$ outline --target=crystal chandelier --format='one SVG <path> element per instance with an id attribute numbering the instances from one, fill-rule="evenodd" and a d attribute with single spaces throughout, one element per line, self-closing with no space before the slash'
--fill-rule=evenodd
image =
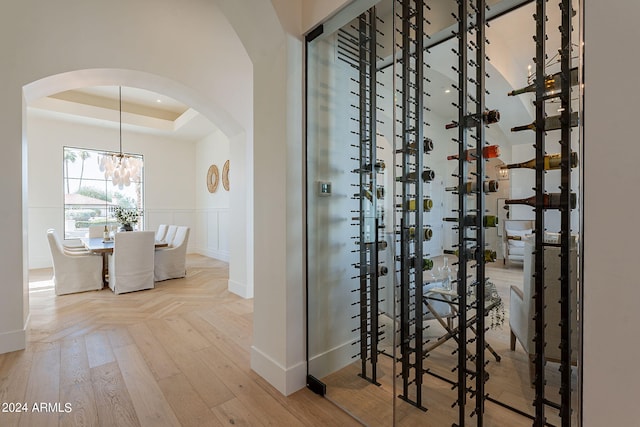
<path id="1" fill-rule="evenodd" d="M 125 186 L 129 186 L 133 180 L 138 180 L 142 167 L 142 160 L 123 154 L 122 147 L 122 88 L 119 86 L 119 153 L 110 154 L 106 154 L 100 157 L 99 162 L 100 171 L 105 173 L 105 179 L 111 179 L 114 186 L 118 186 L 121 190 Z"/>

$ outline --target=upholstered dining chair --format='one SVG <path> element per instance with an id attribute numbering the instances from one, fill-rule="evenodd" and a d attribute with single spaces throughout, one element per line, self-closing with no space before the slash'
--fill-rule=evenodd
<path id="1" fill-rule="evenodd" d="M 177 227 L 175 237 L 169 247 L 157 249 L 155 253 L 154 270 L 154 275 L 155 281 L 160 281 L 177 278 L 181 278 L 186 276 L 186 253 L 190 229 L 186 226 Z"/>
<path id="2" fill-rule="evenodd" d="M 167 232 L 168 226 L 165 224 L 160 224 L 158 227 L 157 232 L 156 230 L 155 240 L 160 242 L 165 240 L 165 239 Z"/>
<path id="3" fill-rule="evenodd" d="M 535 270 L 534 239 L 530 238 L 525 240 L 524 251 L 524 270 L 523 289 L 511 285 L 509 322 L 511 339 L 510 344 L 511 351 L 516 351 L 516 342 L 520 342 L 529 359 L 529 378 L 532 383 L 534 378 L 535 344 L 534 340 L 535 330 L 535 301 L 533 297 L 535 290 Z M 544 260 L 545 310 L 544 317 L 546 325 L 545 332 L 545 360 L 559 362 L 561 357 L 560 348 L 560 281 L 559 283 L 561 265 L 560 248 L 556 247 L 545 247 L 544 252 Z M 570 251 L 570 263 L 571 271 L 570 284 L 572 295 L 571 311 L 572 347 L 572 363 L 577 361 L 577 315 L 577 253 L 574 246 Z"/>
<path id="4" fill-rule="evenodd" d="M 102 289 L 103 285 L 102 276 L 102 257 L 93 255 L 88 253 L 73 253 L 65 250 L 53 228 L 46 231 L 53 263 L 54 281 L 56 295 L 60 295 Z"/>
<path id="5" fill-rule="evenodd" d="M 178 227 L 178 226 L 174 225 L 170 225 L 167 227 L 167 231 L 164 240 L 170 247 L 171 245 L 172 247 L 174 238 L 175 238 Z"/>
<path id="6" fill-rule="evenodd" d="M 60 240 L 56 234 L 56 238 L 60 242 L 64 251 L 70 254 L 90 255 L 92 253 L 86 249 L 80 240 L 76 238 L 72 239 L 68 239 Z M 48 229 L 47 232 L 48 233 L 51 231 L 55 233 L 55 229 Z"/>
<path id="7" fill-rule="evenodd" d="M 114 247 L 113 254 L 108 255 L 109 277 L 109 286 L 115 294 L 130 292 L 141 290 L 150 289 L 154 287 L 154 260 L 155 232 L 151 231 L 140 231 L 138 232 L 121 232 L 116 234 L 114 240 Z"/>

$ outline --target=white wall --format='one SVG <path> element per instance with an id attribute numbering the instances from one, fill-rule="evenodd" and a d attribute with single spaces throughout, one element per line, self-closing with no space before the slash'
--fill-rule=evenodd
<path id="1" fill-rule="evenodd" d="M 636 226 L 640 204 L 637 187 L 640 180 L 638 132 L 637 95 L 637 71 L 640 67 L 640 58 L 635 54 L 640 33 L 636 20 L 640 13 L 640 2 L 585 0 L 585 105 L 584 120 L 585 132 L 583 165 L 585 169 L 584 294 L 584 427 L 638 425 L 637 388 L 640 383 L 640 370 L 637 366 L 637 356 L 640 352 L 640 341 L 638 337 L 638 302 L 640 298 L 637 251 L 633 250 L 635 242 L 640 241 L 640 228 Z"/>
<path id="2" fill-rule="evenodd" d="M 229 261 L 229 208 L 230 192 L 233 188 L 231 185 L 236 183 L 230 179 L 230 191 L 225 190 L 222 185 L 223 167 L 230 155 L 229 139 L 220 131 L 216 131 L 195 144 L 195 173 L 196 219 L 197 229 L 201 231 L 194 238 L 193 244 L 197 252 L 218 259 Z M 211 165 L 216 165 L 219 172 L 219 178 L 217 190 L 213 193 L 209 192 L 206 183 L 207 172 Z"/>

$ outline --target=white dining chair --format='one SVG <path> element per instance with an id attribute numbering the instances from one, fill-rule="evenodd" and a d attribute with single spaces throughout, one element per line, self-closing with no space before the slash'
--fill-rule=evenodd
<path id="1" fill-rule="evenodd" d="M 178 226 L 174 225 L 169 225 L 167 229 L 166 236 L 165 234 L 164 240 L 169 246 L 173 246 L 173 241 L 175 237 L 177 230 Z"/>
<path id="2" fill-rule="evenodd" d="M 155 232 L 151 231 L 140 231 L 138 232 L 120 232 L 115 235 L 113 254 L 108 255 L 109 281 L 109 286 L 115 294 L 130 292 L 141 290 L 150 289 L 154 287 L 154 258 Z"/>
<path id="3" fill-rule="evenodd" d="M 177 227 L 175 236 L 173 240 L 173 245 L 166 248 L 157 249 L 155 253 L 154 270 L 154 275 L 155 281 L 160 281 L 177 278 L 181 278 L 186 276 L 186 253 L 190 229 L 186 226 Z"/>
<path id="4" fill-rule="evenodd" d="M 160 224 L 157 229 L 155 237 L 156 241 L 160 242 L 164 241 L 167 233 L 168 226 L 165 224 Z"/>
<path id="5" fill-rule="evenodd" d="M 87 253 L 74 253 L 66 251 L 60 241 L 54 229 L 47 230 L 47 236 L 53 263 L 54 281 L 56 295 L 60 295 L 102 289 L 103 285 L 102 276 L 102 257 Z"/>

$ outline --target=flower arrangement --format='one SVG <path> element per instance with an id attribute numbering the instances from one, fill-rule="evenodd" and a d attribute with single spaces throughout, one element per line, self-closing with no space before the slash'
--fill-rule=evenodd
<path id="1" fill-rule="evenodd" d="M 127 208 L 120 206 L 116 206 L 113 210 L 113 214 L 116 219 L 120 224 L 125 225 L 129 225 L 138 223 L 139 218 L 142 214 L 142 211 L 134 208 Z"/>

